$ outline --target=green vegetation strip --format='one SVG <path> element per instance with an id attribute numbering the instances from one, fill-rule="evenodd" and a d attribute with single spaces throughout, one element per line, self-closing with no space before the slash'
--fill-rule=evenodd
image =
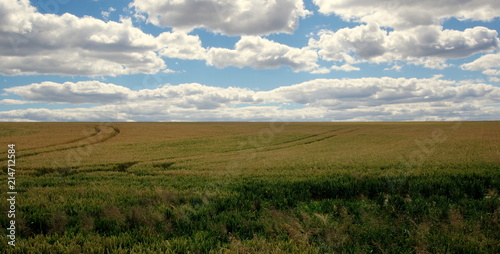
<path id="1" fill-rule="evenodd" d="M 194 177 L 161 178 L 157 177 L 136 177 L 123 181 L 125 175 L 107 175 L 106 180 L 98 180 L 100 176 L 76 177 L 36 177 L 20 186 L 23 197 L 19 207 L 19 241 L 16 248 L 7 248 L 5 241 L 1 243 L 1 248 L 12 253 L 34 253 L 48 251 L 52 253 L 118 253 L 133 250 L 140 253 L 167 252 L 177 253 L 272 252 L 338 253 L 365 252 L 412 253 L 423 251 L 434 253 L 462 253 L 472 250 L 476 253 L 498 253 L 500 236 L 499 223 L 500 212 L 499 175 L 457 175 L 390 177 L 370 177 L 356 178 L 349 175 L 336 175 L 328 177 L 290 180 L 255 178 L 244 178 L 227 181 Z M 2 227 L 6 227 L 8 222 L 5 216 L 0 219 Z"/>

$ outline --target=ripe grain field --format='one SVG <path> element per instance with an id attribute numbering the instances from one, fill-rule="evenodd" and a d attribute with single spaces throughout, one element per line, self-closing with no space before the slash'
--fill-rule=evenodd
<path id="1" fill-rule="evenodd" d="M 335 123 L 28 123 L 0 123 L 0 143 L 4 148 L 4 156 L 0 157 L 0 165 L 7 180 L 7 144 L 16 143 L 17 232 L 16 247 L 7 245 L 6 230 L 1 233 L 0 252 L 13 253 L 380 253 L 500 253 L 500 121 L 488 122 Z M 2 214 L 0 221 L 2 228 L 10 226 L 7 216 L 8 204 L 5 200 L 0 203 Z M 0 192 L 7 193 L 7 185 L 2 183 Z"/>

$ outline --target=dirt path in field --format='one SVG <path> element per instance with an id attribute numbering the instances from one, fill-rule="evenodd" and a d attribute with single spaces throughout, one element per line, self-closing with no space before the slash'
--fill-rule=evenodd
<path id="1" fill-rule="evenodd" d="M 109 125 L 99 125 L 94 127 L 94 131 L 90 135 L 69 141 L 62 143 L 58 144 L 54 144 L 41 147 L 27 149 L 23 150 L 19 150 L 17 158 L 21 158 L 59 151 L 72 149 L 102 143 L 116 136 L 120 133 L 120 130 L 116 127 Z M 0 159 L 0 161 L 7 160 L 5 159 Z"/>

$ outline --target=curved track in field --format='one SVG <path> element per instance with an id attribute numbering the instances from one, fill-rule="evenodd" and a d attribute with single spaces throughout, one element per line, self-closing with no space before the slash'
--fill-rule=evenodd
<path id="1" fill-rule="evenodd" d="M 355 129 L 340 131 L 344 129 L 338 129 L 336 130 L 330 131 L 318 134 L 313 135 L 299 139 L 270 146 L 265 146 L 258 148 L 244 149 L 247 150 L 255 150 L 258 152 L 262 152 L 278 150 L 285 149 L 302 145 L 308 145 L 323 141 L 334 137 L 343 134 L 352 132 L 358 130 Z"/>
<path id="2" fill-rule="evenodd" d="M 271 151 L 280 150 L 291 148 L 298 146 L 303 146 L 310 145 L 327 140 L 340 135 L 356 131 L 357 129 L 346 129 L 341 128 L 317 134 L 313 134 L 308 136 L 296 139 L 290 140 L 285 141 L 281 143 L 272 145 L 264 145 L 257 147 L 246 148 L 214 153 L 198 155 L 187 156 L 177 157 L 170 157 L 148 161 L 144 161 L 137 164 L 143 164 L 152 163 L 156 164 L 162 162 L 169 162 L 174 163 L 197 160 L 203 159 L 219 155 L 224 155 L 231 156 L 236 155 L 243 152 L 260 153 Z"/>
<path id="3" fill-rule="evenodd" d="M 27 150 L 19 150 L 18 159 L 21 158 L 33 156 L 48 153 L 66 150 L 94 145 L 104 142 L 114 137 L 120 133 L 119 129 L 113 126 L 104 125 L 94 126 L 94 132 L 88 136 L 80 138 L 70 141 L 58 144 L 50 145 L 42 147 L 26 149 Z M 7 160 L 5 159 L 0 159 L 0 161 Z M 24 152 L 28 150 L 32 152 Z"/>
<path id="4" fill-rule="evenodd" d="M 22 152 L 34 150 L 38 150 L 48 148 L 61 146 L 79 142 L 80 141 L 88 139 L 97 135 L 101 132 L 101 131 L 100 127 L 96 126 L 95 126 L 90 134 L 76 139 L 71 140 L 61 143 L 52 144 L 44 146 L 29 148 L 23 149 L 21 150 Z"/>
<path id="5" fill-rule="evenodd" d="M 340 128 L 331 130 L 294 139 L 287 140 L 277 144 L 268 145 L 264 144 L 258 146 L 248 147 L 241 149 L 236 149 L 220 152 L 177 157 L 175 156 L 144 161 L 139 161 L 123 163 L 119 165 L 115 163 L 109 165 L 105 164 L 99 165 L 105 168 L 110 168 L 103 171 L 126 171 L 130 166 L 145 164 L 161 165 L 168 163 L 173 164 L 181 162 L 205 160 L 215 156 L 225 156 L 229 157 L 236 156 L 240 156 L 245 153 L 263 153 L 271 151 L 290 149 L 299 146 L 309 146 L 333 138 L 337 136 L 356 131 L 358 129 L 349 129 Z M 100 126 L 95 126 L 93 131 L 90 135 L 62 143 L 24 150 L 20 150 L 18 158 L 26 157 L 84 147 L 102 143 L 116 136 L 120 133 L 119 129 L 113 126 L 102 125 Z"/>

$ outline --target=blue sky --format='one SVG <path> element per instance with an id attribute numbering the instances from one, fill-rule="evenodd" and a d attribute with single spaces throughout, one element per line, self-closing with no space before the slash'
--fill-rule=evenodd
<path id="1" fill-rule="evenodd" d="M 239 0 L 178 0 L 174 1 L 146 0 L 113 1 L 109 0 L 52 0 L 26 1 L 0 0 L 0 57 L 0 121 L 324 121 L 410 121 L 433 120 L 497 120 L 500 113 L 500 39 L 500 2 L 491 0 L 469 1 L 448 0 L 434 1 L 379 1 L 275 0 Z"/>

